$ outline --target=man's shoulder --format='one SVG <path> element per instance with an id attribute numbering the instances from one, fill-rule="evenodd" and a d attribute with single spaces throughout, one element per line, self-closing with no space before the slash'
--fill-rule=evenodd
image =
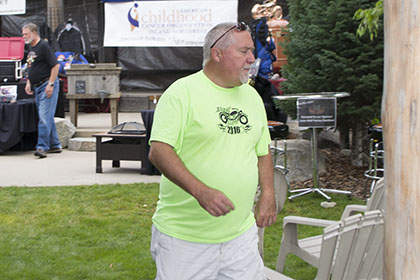
<path id="1" fill-rule="evenodd" d="M 46 41 L 42 39 L 40 39 L 40 41 L 33 47 L 35 48 L 40 47 L 38 48 L 42 48 L 44 47 L 49 46 L 47 41 Z"/>
<path id="2" fill-rule="evenodd" d="M 178 83 L 190 83 L 195 81 L 200 80 L 204 77 L 203 76 L 202 70 L 200 70 L 196 72 L 180 78 L 174 82 Z"/>
<path id="3" fill-rule="evenodd" d="M 260 96 L 257 90 L 252 86 L 248 83 L 246 83 L 242 85 L 241 84 L 240 89 L 243 91 L 249 94 L 257 96 Z"/>
<path id="4" fill-rule="evenodd" d="M 250 91 L 256 92 L 255 88 L 248 83 L 243 83 L 245 84 L 241 85 L 241 88 L 243 88 Z"/>
<path id="5" fill-rule="evenodd" d="M 51 47 L 49 45 L 45 40 L 41 39 L 35 46 L 31 47 L 32 50 L 39 52 L 43 51 Z"/>
<path id="6" fill-rule="evenodd" d="M 189 90 L 187 89 L 196 86 L 194 85 L 201 84 L 202 78 L 202 71 L 199 71 L 194 73 L 180 78 L 173 82 L 168 88 L 165 92 L 170 92 L 182 90 Z"/>

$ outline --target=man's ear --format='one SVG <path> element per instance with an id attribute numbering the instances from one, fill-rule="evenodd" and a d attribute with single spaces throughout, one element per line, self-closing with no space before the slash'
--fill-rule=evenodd
<path id="1" fill-rule="evenodd" d="M 222 56 L 221 50 L 216 48 L 212 48 L 211 51 L 212 60 L 216 62 L 220 62 L 221 60 L 221 54 Z"/>

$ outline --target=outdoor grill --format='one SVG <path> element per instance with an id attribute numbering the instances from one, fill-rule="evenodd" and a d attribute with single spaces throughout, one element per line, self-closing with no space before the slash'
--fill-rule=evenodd
<path id="1" fill-rule="evenodd" d="M 109 131 L 108 130 L 108 134 L 126 134 L 141 135 L 146 134 L 146 130 L 144 128 L 140 123 L 136 122 L 123 122 L 125 123 L 121 123 L 115 126 Z"/>

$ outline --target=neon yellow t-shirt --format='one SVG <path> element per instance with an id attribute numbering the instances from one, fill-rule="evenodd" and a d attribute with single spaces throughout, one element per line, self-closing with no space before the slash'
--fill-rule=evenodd
<path id="1" fill-rule="evenodd" d="M 158 230 L 176 238 L 193 242 L 208 243 L 218 243 L 232 240 L 246 231 L 255 223 L 252 207 L 258 183 L 258 156 L 267 155 L 270 138 L 264 106 L 259 94 L 248 84 L 229 89 L 217 86 L 206 77 L 203 71 L 199 72 L 178 80 L 167 89 L 160 99 L 155 112 L 150 141 L 164 142 L 172 146 L 189 171 L 197 178 L 210 187 L 220 190 L 233 202 L 235 209 L 223 217 L 213 217 L 200 206 L 196 199 L 162 175 L 159 198 L 156 211 L 152 219 Z"/>

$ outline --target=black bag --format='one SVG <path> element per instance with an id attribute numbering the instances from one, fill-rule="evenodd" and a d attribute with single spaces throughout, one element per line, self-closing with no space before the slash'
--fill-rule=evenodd
<path id="1" fill-rule="evenodd" d="M 279 95 L 278 91 L 272 83 L 268 80 L 262 77 L 257 76 L 255 82 L 254 87 L 261 96 L 264 103 L 268 120 L 281 121 L 279 122 L 286 123 L 288 118 L 287 114 L 283 112 L 276 107 L 274 102 L 271 96 Z"/>

